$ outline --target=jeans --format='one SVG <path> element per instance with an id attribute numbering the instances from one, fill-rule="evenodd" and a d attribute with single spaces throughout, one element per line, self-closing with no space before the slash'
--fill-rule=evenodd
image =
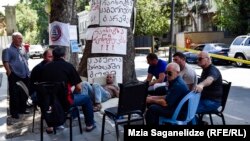
<path id="1" fill-rule="evenodd" d="M 204 99 L 200 99 L 199 105 L 198 106 L 197 113 L 201 113 L 213 111 L 217 110 L 221 104 L 222 103 L 214 100 Z"/>
<path id="2" fill-rule="evenodd" d="M 94 124 L 94 119 L 93 106 L 91 100 L 89 96 L 84 94 L 74 94 L 74 102 L 72 106 L 82 106 L 83 113 L 85 117 L 85 122 L 86 126 L 90 126 Z"/>
<path id="3" fill-rule="evenodd" d="M 146 124 L 149 125 L 159 125 L 159 117 L 161 116 L 170 117 L 171 115 L 170 111 L 167 108 L 157 104 L 152 104 L 152 106 L 151 104 L 146 112 L 145 119 L 146 117 Z"/>
<path id="4" fill-rule="evenodd" d="M 104 102 L 111 98 L 111 97 L 110 93 L 103 88 L 100 84 L 94 83 L 92 86 L 95 96 L 95 103 L 99 103 Z"/>
<path id="5" fill-rule="evenodd" d="M 94 103 L 99 103 L 104 102 L 111 98 L 110 93 L 104 89 L 101 85 L 96 83 L 92 84 L 92 87 L 89 82 L 84 81 L 83 83 L 82 81 L 82 94 L 89 95 L 89 96 Z"/>

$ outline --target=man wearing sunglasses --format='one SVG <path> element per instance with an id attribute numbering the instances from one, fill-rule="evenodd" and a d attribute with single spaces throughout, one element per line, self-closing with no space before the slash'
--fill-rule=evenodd
<path id="1" fill-rule="evenodd" d="M 167 95 L 163 96 L 148 96 L 146 100 L 149 105 L 146 114 L 146 124 L 149 125 L 158 125 L 159 121 L 159 116 L 171 117 L 173 114 L 177 106 L 181 100 L 189 91 L 188 87 L 184 81 L 180 75 L 179 77 L 180 68 L 178 64 L 173 62 L 168 64 L 166 72 L 167 75 L 168 87 Z M 185 115 L 182 116 L 185 117 Z"/>
<path id="2" fill-rule="evenodd" d="M 221 104 L 222 94 L 222 77 L 220 71 L 211 63 L 211 59 L 208 53 L 206 52 L 200 52 L 198 55 L 198 64 L 203 70 L 198 84 L 194 89 L 194 91 L 201 92 L 201 98 L 198 106 L 197 113 L 209 112 L 210 111 L 217 110 Z"/>

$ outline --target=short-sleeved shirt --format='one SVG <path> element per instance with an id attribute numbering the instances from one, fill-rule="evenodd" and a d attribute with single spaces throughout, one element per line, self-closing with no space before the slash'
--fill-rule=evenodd
<path id="1" fill-rule="evenodd" d="M 67 100 L 70 105 L 73 104 L 73 96 L 71 90 L 71 86 L 77 85 L 77 84 L 81 82 L 81 79 L 79 75 L 73 65 L 65 61 L 65 60 L 61 58 L 59 59 L 53 59 L 55 60 L 45 65 L 43 70 L 42 77 L 42 81 L 59 82 L 64 82 L 67 86 Z"/>
<path id="2" fill-rule="evenodd" d="M 186 84 L 191 85 L 189 84 L 193 84 L 193 86 L 195 86 L 197 82 L 197 76 L 195 71 L 191 66 L 186 63 L 184 69 L 181 71 L 180 71 L 179 75 L 182 77 Z"/>
<path id="3" fill-rule="evenodd" d="M 189 93 L 189 89 L 187 85 L 182 78 L 183 77 L 178 76 L 177 78 L 170 82 L 169 81 L 168 91 L 166 96 L 165 99 L 167 102 L 167 109 L 171 112 L 169 113 L 173 113 L 177 107 L 179 103 L 184 97 L 185 96 Z M 184 110 L 186 109 L 181 109 Z"/>
<path id="4" fill-rule="evenodd" d="M 222 96 L 223 92 L 222 81 L 222 77 L 220 72 L 215 66 L 211 64 L 210 66 L 204 69 L 203 70 L 201 75 L 200 82 L 204 81 L 206 78 L 210 76 L 214 78 L 214 80 L 210 86 L 204 87 L 201 93 L 201 99 L 208 99 L 212 100 L 221 101 Z"/>
<path id="5" fill-rule="evenodd" d="M 166 68 L 167 66 L 167 62 L 163 60 L 159 59 L 158 60 L 157 65 L 153 66 L 154 65 L 149 66 L 148 71 L 148 73 L 153 75 L 156 79 L 159 79 L 159 74 L 161 73 L 165 73 Z M 166 77 L 165 76 L 164 83 L 166 81 Z"/>
<path id="6" fill-rule="evenodd" d="M 2 55 L 2 59 L 3 63 L 8 61 L 11 71 L 12 72 L 17 75 L 17 76 L 21 78 L 25 78 L 29 77 L 30 74 L 28 66 L 28 62 L 25 56 L 25 54 L 24 50 L 21 49 L 23 48 L 16 48 L 12 43 L 10 47 L 3 50 Z"/>

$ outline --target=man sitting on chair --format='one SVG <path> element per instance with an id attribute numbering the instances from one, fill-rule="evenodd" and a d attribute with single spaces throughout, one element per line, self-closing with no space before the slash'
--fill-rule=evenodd
<path id="1" fill-rule="evenodd" d="M 171 117 L 182 98 L 189 92 L 189 88 L 188 87 L 182 78 L 182 77 L 179 76 L 180 68 L 178 64 L 173 62 L 168 64 L 166 72 L 167 75 L 168 87 L 167 95 L 165 96 L 148 96 L 146 100 L 149 105 L 148 109 L 146 112 L 146 124 L 149 125 L 159 125 L 159 118 L 160 116 Z"/>
<path id="2" fill-rule="evenodd" d="M 92 86 L 87 82 L 86 81 L 82 83 L 83 94 L 85 90 L 85 94 L 86 93 L 90 96 L 94 104 L 94 111 L 100 111 L 102 106 L 101 107 L 101 103 L 106 101 L 110 99 L 115 97 L 119 97 L 119 92 L 120 90 L 118 86 L 114 84 L 114 79 L 115 79 L 113 74 L 108 74 L 106 77 L 106 83 L 105 85 L 101 85 L 97 83 L 93 83 Z"/>

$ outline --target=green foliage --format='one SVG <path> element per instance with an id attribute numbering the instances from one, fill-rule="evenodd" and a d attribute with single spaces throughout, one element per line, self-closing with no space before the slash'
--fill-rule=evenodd
<path id="1" fill-rule="evenodd" d="M 233 34 L 239 35 L 240 34 L 246 34 L 250 32 L 250 25 L 248 24 L 250 9 L 250 1 L 242 0 L 226 0 L 228 1 L 215 0 L 217 5 L 218 5 L 218 10 L 215 17 L 213 19 L 217 25 L 217 26 L 225 29 Z"/>
<path id="2" fill-rule="evenodd" d="M 24 37 L 24 42 L 36 43 L 38 42 L 37 39 L 38 26 L 37 25 L 38 16 L 35 10 L 30 9 L 28 5 L 23 3 L 19 4 L 17 4 L 16 9 L 16 15 L 17 25 L 18 31 L 22 33 Z"/>
<path id="3" fill-rule="evenodd" d="M 168 32 L 169 30 L 169 7 L 165 6 L 164 5 L 165 0 L 137 0 L 137 4 L 136 9 L 137 9 L 136 18 L 136 23 L 135 34 L 138 35 L 155 35 L 153 36 L 159 35 L 163 35 L 163 34 Z"/>

